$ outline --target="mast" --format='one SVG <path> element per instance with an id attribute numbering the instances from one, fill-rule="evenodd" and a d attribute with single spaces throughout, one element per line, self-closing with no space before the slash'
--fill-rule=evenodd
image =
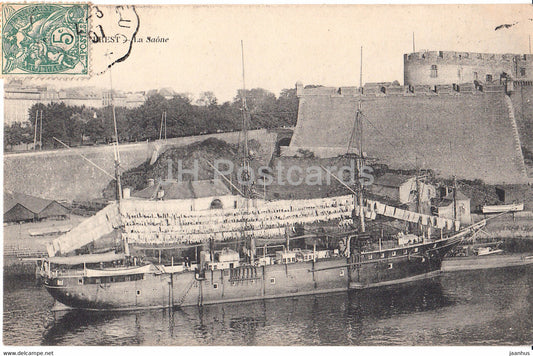
<path id="1" fill-rule="evenodd" d="M 457 220 L 457 182 L 455 174 L 453 177 L 453 219 L 456 220 Z"/>
<path id="2" fill-rule="evenodd" d="M 37 133 L 38 122 L 38 118 L 39 110 L 36 110 L 35 122 L 34 125 L 35 123 L 34 143 L 33 150 L 36 151 Z"/>
<path id="3" fill-rule="evenodd" d="M 161 140 L 164 132 L 164 138 L 166 142 L 167 138 L 167 112 L 165 111 L 163 111 L 161 116 L 160 131 L 159 136 L 159 140 Z"/>
<path id="4" fill-rule="evenodd" d="M 358 150 L 359 152 L 357 160 L 358 171 L 359 193 L 358 195 L 359 199 L 359 205 L 361 232 L 365 232 L 365 223 L 364 218 L 363 199 L 362 169 L 364 165 L 363 142 L 363 136 L 362 113 L 362 97 L 363 93 L 362 84 L 363 57 L 363 48 L 361 45 L 360 62 L 360 79 L 359 84 L 360 92 L 357 111 L 356 116 L 356 122 L 355 124 L 358 129 L 357 132 L 359 144 Z"/>
<path id="5" fill-rule="evenodd" d="M 119 143 L 117 123 L 116 116 L 116 112 L 114 102 L 113 90 L 112 77 L 112 68 L 109 68 L 110 84 L 110 98 L 112 109 L 112 113 L 114 126 L 115 140 L 114 149 L 114 153 L 116 188 L 116 196 L 118 212 L 120 221 L 122 221 L 121 216 L 121 206 L 122 190 L 121 183 L 120 162 Z M 122 234 L 122 238 L 124 249 L 124 254 L 128 257 L 130 253 L 128 243 L 126 239 L 124 234 Z"/>
<path id="6" fill-rule="evenodd" d="M 245 72 L 244 59 L 244 53 L 243 42 L 241 39 L 241 49 L 242 71 L 242 78 L 243 86 L 241 98 L 241 102 L 243 115 L 242 122 L 242 129 L 244 138 L 243 153 L 243 169 L 248 175 L 248 153 L 249 155 L 248 146 L 248 124 L 247 120 L 248 112 L 246 100 Z"/>
<path id="7" fill-rule="evenodd" d="M 356 157 L 358 176 L 358 193 L 354 195 L 354 209 L 359 206 L 359 212 L 361 232 L 365 232 L 365 227 L 363 207 L 363 198 L 362 169 L 364 164 L 363 149 L 363 137 L 362 114 L 362 96 L 363 92 L 362 87 L 362 76 L 363 66 L 362 62 L 363 56 L 363 48 L 361 45 L 360 73 L 359 80 L 359 98 L 356 111 L 355 118 L 347 150 L 347 155 Z M 356 145 L 355 151 L 353 145 Z"/>
<path id="8" fill-rule="evenodd" d="M 242 84 L 243 84 L 241 97 L 242 111 L 242 128 L 244 141 L 243 148 L 243 169 L 241 178 L 245 184 L 244 183 L 242 189 L 244 196 L 247 215 L 249 211 L 249 201 L 251 188 L 249 185 L 251 184 L 250 180 L 249 165 L 248 131 L 248 118 L 249 114 L 246 102 L 245 68 L 243 40 L 241 40 L 241 51 L 242 73 Z M 250 263 L 254 264 L 255 256 L 255 241 L 253 235 L 250 235 L 249 241 L 250 253 Z M 247 219 L 245 219 L 244 234 L 246 239 L 247 225 Z"/>
<path id="9" fill-rule="evenodd" d="M 159 140 L 163 139 L 162 138 L 163 124 L 164 116 L 164 112 L 162 112 L 161 116 L 160 129 L 159 136 Z"/>
<path id="10" fill-rule="evenodd" d="M 42 149 L 42 134 L 43 116 L 43 110 L 40 110 L 40 121 L 39 138 L 39 147 L 41 151 Z"/>
<path id="11" fill-rule="evenodd" d="M 116 182 L 117 182 L 116 187 L 116 199 L 119 205 L 122 197 L 121 178 L 120 169 L 119 171 L 120 165 L 120 156 L 118 146 L 119 143 L 116 116 L 116 112 L 114 104 L 114 100 L 113 93 L 112 84 L 111 69 L 110 71 L 110 83 L 111 88 L 110 95 L 112 109 L 112 113 L 114 126 L 115 139 L 114 150 L 115 172 Z"/>

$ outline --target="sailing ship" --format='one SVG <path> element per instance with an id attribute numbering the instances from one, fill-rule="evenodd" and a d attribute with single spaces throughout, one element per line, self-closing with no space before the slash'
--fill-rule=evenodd
<path id="1" fill-rule="evenodd" d="M 418 234 L 399 234 L 390 239 L 377 239 L 366 230 L 366 221 L 380 215 L 397 218 L 424 226 L 436 224 L 436 217 L 402 210 L 365 198 L 362 181 L 355 190 L 345 185 L 353 194 L 329 198 L 282 201 L 266 201 L 255 198 L 252 186 L 234 187 L 241 194 L 230 209 L 199 209 L 182 208 L 172 201 L 137 201 L 121 199 L 118 142 L 116 134 L 115 169 L 118 200 L 49 245 L 49 258 L 43 261 L 40 272 L 47 290 L 59 302 L 71 308 L 90 310 L 130 310 L 150 308 L 169 308 L 348 291 L 411 282 L 439 275 L 443 258 L 462 241 L 484 226 L 484 221 L 461 229 L 456 221 L 444 221 L 449 230 L 444 234 L 433 234 L 421 228 Z M 76 255 L 72 253 L 104 236 L 119 235 L 121 244 L 109 252 Z M 181 259 L 171 256 L 170 263 L 162 263 L 160 254 L 157 262 L 152 262 L 138 252 L 156 245 L 182 249 Z M 242 148 L 243 179 L 249 177 L 249 156 L 246 132 L 249 118 L 245 94 L 243 53 L 243 83 L 242 102 L 244 142 Z M 361 105 L 359 100 L 352 137 L 359 137 L 359 145 L 354 155 L 360 171 L 363 164 Z M 329 222 L 330 229 L 323 227 L 317 231 L 294 229 L 295 225 L 311 227 Z"/>

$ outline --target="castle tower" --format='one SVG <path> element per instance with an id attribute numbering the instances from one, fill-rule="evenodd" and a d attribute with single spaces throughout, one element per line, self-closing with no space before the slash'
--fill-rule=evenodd
<path id="1" fill-rule="evenodd" d="M 439 85 L 477 82 L 481 83 L 500 82 L 501 78 L 506 77 L 518 81 L 533 80 L 533 54 L 499 54 L 464 52 L 438 51 L 425 51 L 404 54 L 404 85 Z"/>

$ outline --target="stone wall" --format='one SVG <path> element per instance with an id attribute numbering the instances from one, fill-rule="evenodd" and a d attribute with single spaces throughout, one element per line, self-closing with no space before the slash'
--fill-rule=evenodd
<path id="1" fill-rule="evenodd" d="M 504 97 L 504 86 L 485 86 L 482 90 L 457 91 L 452 89 L 435 92 L 423 86 L 412 93 L 404 88 L 389 95 L 380 90 L 370 93 L 365 87 L 362 97 L 364 144 L 366 154 L 395 169 L 412 169 L 416 167 L 432 169 L 442 177 L 456 176 L 466 179 L 481 179 L 488 183 L 527 183 L 523 170 L 523 160 L 515 146 L 514 131 Z M 315 88 L 308 90 L 298 84 L 297 91 L 300 99 L 298 122 L 286 156 L 298 155 L 298 150 L 309 150 L 319 157 L 333 157 L 347 152 L 350 137 L 360 96 L 359 91 L 342 88 Z"/>
<path id="2" fill-rule="evenodd" d="M 533 81 L 526 81 L 522 82 L 514 82 L 514 90 L 510 96 L 512 101 L 515 112 L 515 115 L 520 134 L 521 144 L 531 152 L 533 152 Z"/>
<path id="3" fill-rule="evenodd" d="M 11 154 L 4 155 L 4 189 L 56 200 L 88 200 L 101 198 L 103 190 L 110 183 L 111 178 L 83 159 L 80 154 L 91 160 L 108 172 L 114 175 L 114 158 L 112 146 L 94 146 L 81 148 Z M 127 144 L 121 145 L 120 151 L 121 159 L 121 167 L 126 170 L 136 167 L 151 158 L 154 148 L 154 143 L 146 143 Z M 182 146 L 214 137 L 230 143 L 236 143 L 243 136 L 238 132 L 225 133 L 169 139 L 165 147 L 174 146 Z M 275 133 L 271 133 L 266 130 L 255 130 L 249 132 L 249 140 L 254 139 L 260 141 L 262 153 L 270 158 L 275 148 Z"/>

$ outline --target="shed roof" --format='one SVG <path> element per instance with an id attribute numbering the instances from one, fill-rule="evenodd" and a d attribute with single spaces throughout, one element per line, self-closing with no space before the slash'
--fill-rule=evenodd
<path id="1" fill-rule="evenodd" d="M 52 200 L 44 199 L 20 193 L 8 191 L 4 191 L 4 212 L 6 212 L 13 208 L 17 203 L 36 214 L 40 213 L 43 210 L 50 204 L 54 201 Z"/>
<path id="2" fill-rule="evenodd" d="M 456 192 L 456 200 L 470 200 L 470 198 L 465 195 L 465 194 L 458 190 Z M 448 200 L 453 201 L 453 192 L 454 191 L 450 192 L 442 199 L 444 200 Z"/>
<path id="3" fill-rule="evenodd" d="M 384 175 L 376 179 L 377 180 L 373 183 L 375 184 L 383 186 L 392 187 L 399 187 L 406 182 L 415 177 L 406 175 L 401 175 L 390 173 L 385 173 Z"/>
<path id="4" fill-rule="evenodd" d="M 453 201 L 453 192 L 450 192 L 439 202 L 437 206 L 440 207 L 449 206 Z M 464 194 L 461 191 L 457 190 L 456 195 L 456 201 L 470 201 L 470 198 L 469 198 Z"/>

